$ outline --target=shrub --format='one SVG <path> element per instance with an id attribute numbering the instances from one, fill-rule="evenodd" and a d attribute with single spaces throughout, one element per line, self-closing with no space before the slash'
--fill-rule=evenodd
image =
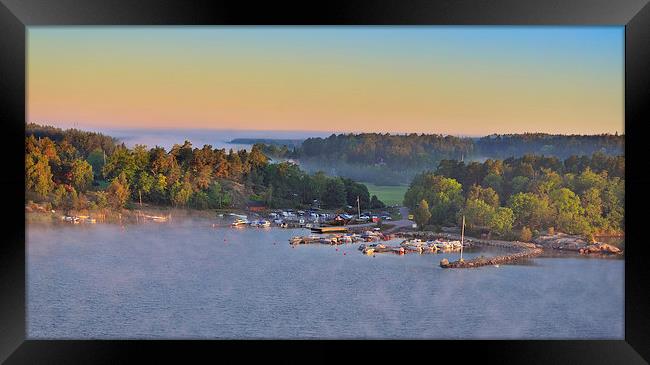
<path id="1" fill-rule="evenodd" d="M 532 238 L 532 232 L 530 229 L 530 228 L 524 226 L 521 230 L 519 240 L 523 242 L 529 242 Z"/>

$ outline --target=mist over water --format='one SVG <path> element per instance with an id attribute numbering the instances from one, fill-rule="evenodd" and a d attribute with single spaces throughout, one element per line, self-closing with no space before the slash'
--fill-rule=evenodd
<path id="1" fill-rule="evenodd" d="M 127 147 L 132 148 L 137 144 L 142 144 L 152 148 L 156 146 L 164 147 L 167 151 L 175 144 L 183 144 L 186 139 L 193 143 L 192 145 L 199 148 L 206 144 L 219 149 L 224 148 L 227 150 L 250 149 L 252 145 L 244 144 L 233 144 L 228 142 L 236 138 L 292 139 L 305 139 L 311 137 L 325 137 L 331 135 L 331 132 L 304 131 L 269 131 L 247 130 L 217 130 L 195 129 L 108 129 L 99 131 L 116 138 L 125 143 Z"/>
<path id="2" fill-rule="evenodd" d="M 441 258 L 456 259 L 458 254 L 418 255 L 378 254 L 374 257 L 361 254 L 356 243 L 339 246 L 321 245 L 302 245 L 292 248 L 287 242 L 291 236 L 308 233 L 304 230 L 211 227 L 218 219 L 180 219 L 164 224 L 119 225 L 105 224 L 88 225 L 29 224 L 27 230 L 27 329 L 29 338 L 105 339 L 124 338 L 308 338 L 551 339 L 583 338 L 600 339 L 622 339 L 624 335 L 624 261 L 583 258 L 538 258 L 525 264 L 462 270 L 441 269 L 438 265 Z M 466 252 L 466 257 L 495 252 Z"/>

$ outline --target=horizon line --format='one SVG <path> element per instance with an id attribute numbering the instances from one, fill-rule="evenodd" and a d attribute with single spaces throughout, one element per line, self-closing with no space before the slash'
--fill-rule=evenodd
<path id="1" fill-rule="evenodd" d="M 624 136 L 626 132 L 610 131 L 597 132 L 589 133 L 567 133 L 536 131 L 508 132 L 504 133 L 494 132 L 483 134 L 471 134 L 418 131 L 385 131 L 381 132 L 375 131 L 368 131 L 350 130 L 344 131 L 322 130 L 282 129 L 244 129 L 197 127 L 175 127 L 163 126 L 154 128 L 140 127 L 117 126 L 113 127 L 103 126 L 77 126 L 75 125 L 71 126 L 66 123 L 62 125 L 48 124 L 44 124 L 41 122 L 26 122 L 26 124 L 32 123 L 37 125 L 46 126 L 63 129 L 71 129 L 84 130 L 93 132 L 112 131 L 207 131 L 242 132 L 265 132 L 310 133 L 336 135 L 345 134 L 378 134 L 401 135 L 409 135 L 413 134 L 422 135 L 434 135 L 451 136 L 465 138 L 469 138 L 486 137 L 496 135 L 512 135 L 539 134 L 561 136 L 596 136 L 601 135 Z"/>

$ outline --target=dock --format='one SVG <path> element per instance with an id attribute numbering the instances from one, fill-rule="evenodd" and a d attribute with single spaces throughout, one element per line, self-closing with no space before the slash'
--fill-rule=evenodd
<path id="1" fill-rule="evenodd" d="M 348 228 L 344 226 L 332 226 L 330 227 L 313 227 L 310 229 L 314 232 L 319 233 L 344 233 L 348 232 Z"/>

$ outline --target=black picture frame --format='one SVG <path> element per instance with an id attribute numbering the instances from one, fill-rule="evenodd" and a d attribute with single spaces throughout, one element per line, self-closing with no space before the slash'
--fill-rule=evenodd
<path id="1" fill-rule="evenodd" d="M 650 358 L 650 292 L 647 277 L 648 244 L 641 239 L 650 182 L 646 175 L 647 163 L 643 144 L 644 126 L 650 119 L 645 105 L 650 98 L 650 7 L 647 0 L 558 0 L 536 1 L 532 0 L 380 1 L 325 1 L 300 3 L 224 1 L 143 0 L 139 1 L 59 0 L 0 0 L 0 119 L 3 123 L 3 153 L 0 181 L 5 216 L 2 220 L 4 238 L 0 246 L 0 359 L 8 364 L 29 363 L 110 363 L 129 362 L 136 353 L 145 355 L 150 360 L 192 355 L 202 352 L 214 361 L 230 354 L 238 356 L 238 362 L 250 357 L 262 356 L 264 360 L 307 361 L 339 360 L 355 352 L 363 354 L 365 361 L 394 358 L 403 361 L 405 356 L 424 356 L 430 360 L 447 362 L 473 357 L 480 361 L 504 363 L 578 363 L 601 364 L 647 363 Z M 26 27 L 40 25 L 103 25 L 358 25 L 625 25 L 626 237 L 625 280 L 625 341 L 391 341 L 387 343 L 363 343 L 356 341 L 57 341 L 26 340 L 25 312 L 25 236 L 24 207 L 24 157 L 17 151 L 24 150 L 26 53 Z"/>

